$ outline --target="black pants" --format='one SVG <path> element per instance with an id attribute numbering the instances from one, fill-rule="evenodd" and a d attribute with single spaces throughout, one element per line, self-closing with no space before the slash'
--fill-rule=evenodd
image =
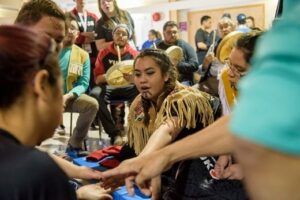
<path id="1" fill-rule="evenodd" d="M 107 106 L 111 101 L 127 101 L 131 103 L 137 95 L 139 93 L 134 85 L 130 85 L 130 86 L 123 88 L 116 88 L 112 89 L 107 87 L 108 86 L 97 86 L 93 88 L 90 94 L 92 96 L 98 100 L 99 106 L 98 114 L 97 115 L 101 121 L 103 127 L 105 131 L 110 137 L 111 138 L 113 138 L 120 133 L 120 131 L 117 127 Z"/>

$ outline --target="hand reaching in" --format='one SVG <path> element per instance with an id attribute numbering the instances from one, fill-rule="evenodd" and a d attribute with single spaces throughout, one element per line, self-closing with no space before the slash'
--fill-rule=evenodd
<path id="1" fill-rule="evenodd" d="M 99 184 L 91 184 L 80 187 L 76 192 L 77 196 L 78 199 L 91 200 L 111 200 L 113 199 L 111 195 L 108 193 L 112 192 L 110 190 L 106 190 L 102 188 Z"/>
<path id="2" fill-rule="evenodd" d="M 222 155 L 221 157 L 220 155 L 215 166 L 214 171 L 215 169 L 215 174 L 218 178 L 223 179 L 228 179 L 232 180 L 235 179 L 239 180 L 243 179 L 243 175 L 242 170 L 239 165 L 240 164 L 232 164 L 232 159 L 231 155 Z"/>

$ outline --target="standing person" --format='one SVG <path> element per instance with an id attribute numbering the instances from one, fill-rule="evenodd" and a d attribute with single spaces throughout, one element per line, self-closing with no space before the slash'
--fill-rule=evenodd
<path id="1" fill-rule="evenodd" d="M 161 34 L 160 32 L 153 29 L 149 30 L 148 36 L 148 40 L 143 43 L 142 48 L 143 49 L 149 48 L 153 47 L 151 48 L 156 48 L 156 44 L 161 41 L 162 37 L 161 38 Z"/>
<path id="2" fill-rule="evenodd" d="M 206 15 L 203 15 L 200 20 L 201 26 L 196 32 L 195 37 L 195 41 L 196 51 L 198 59 L 198 63 L 201 65 L 203 62 L 205 55 L 206 55 L 209 48 L 214 41 L 212 41 L 213 39 L 213 32 L 211 31 L 212 21 L 210 16 Z"/>
<path id="3" fill-rule="evenodd" d="M 217 97 L 219 96 L 218 91 L 218 84 L 219 86 L 218 79 L 219 73 L 221 72 L 225 65 L 218 60 L 215 56 L 217 49 L 223 38 L 227 36 L 227 35 L 235 30 L 235 24 L 230 18 L 224 17 L 219 20 L 218 25 L 218 29 L 220 36 L 214 48 L 214 51 L 212 52 L 207 53 L 202 64 L 202 72 L 203 76 L 201 78 L 199 82 L 199 89 L 212 95 Z"/>
<path id="4" fill-rule="evenodd" d="M 69 184 L 67 176 L 49 156 L 47 153 L 41 152 L 33 147 L 39 144 L 44 140 L 52 136 L 61 119 L 61 114 L 63 110 L 62 101 L 60 70 L 58 65 L 56 47 L 55 42 L 45 35 L 37 33 L 20 26 L 0 26 L 0 89 L 1 93 L 0 102 L 0 144 L 1 166 L 0 173 L 1 177 L 0 184 L 0 199 L 4 200 L 13 199 L 19 200 L 24 199 L 32 200 L 37 199 L 43 200 L 58 199 L 76 199 L 75 193 Z"/>
<path id="5" fill-rule="evenodd" d="M 163 30 L 164 40 L 163 40 L 157 44 L 157 48 L 164 50 L 165 50 L 172 46 L 178 46 L 182 49 L 183 53 L 183 59 L 177 63 L 172 63 L 175 64 L 178 70 L 179 74 L 178 80 L 182 83 L 189 86 L 193 85 L 193 73 L 197 71 L 198 69 L 198 65 L 197 56 L 195 51 L 188 43 L 181 39 L 179 39 L 178 28 L 178 26 L 176 22 L 172 21 L 168 21 L 163 25 Z"/>
<path id="6" fill-rule="evenodd" d="M 134 22 L 130 14 L 126 11 L 119 8 L 116 0 L 98 0 L 98 2 L 99 10 L 101 14 L 101 18 L 98 20 L 96 30 L 97 37 L 96 38 L 96 43 L 98 50 L 106 48 L 113 39 L 112 36 L 112 32 L 116 25 L 119 24 L 126 24 L 129 30 L 130 35 L 129 40 L 129 44 L 134 48 L 136 48 L 135 34 L 134 27 Z"/>
<path id="7" fill-rule="evenodd" d="M 101 18 L 98 20 L 96 28 L 96 35 L 97 33 L 96 42 L 97 48 L 100 52 L 100 50 L 108 47 L 113 40 L 113 36 L 112 32 L 118 24 L 124 24 L 128 27 L 129 31 L 129 35 L 128 42 L 132 48 L 136 49 L 135 33 L 134 28 L 134 22 L 131 16 L 127 11 L 123 10 L 118 7 L 117 0 L 98 0 L 98 4 L 99 10 L 101 14 Z M 125 114 L 124 110 L 125 106 L 122 102 L 120 104 L 112 106 L 112 111 L 116 113 L 112 115 L 121 120 Z M 118 106 L 121 109 L 117 109 Z"/>
<path id="8" fill-rule="evenodd" d="M 238 15 L 236 19 L 237 19 L 237 24 L 236 31 L 243 32 L 248 32 L 252 30 L 246 25 L 246 15 L 243 13 L 242 13 Z"/>
<path id="9" fill-rule="evenodd" d="M 247 16 L 246 19 L 246 25 L 251 29 L 253 29 L 255 26 L 255 22 L 254 17 L 250 16 Z"/>
<path id="10" fill-rule="evenodd" d="M 67 31 L 66 37 L 63 41 L 63 48 L 59 55 L 59 62 L 63 77 L 64 85 L 64 91 L 63 102 L 66 112 L 78 112 L 79 114 L 74 132 L 69 141 L 68 147 L 66 151 L 69 155 L 77 157 L 81 153 L 82 149 L 82 143 L 88 133 L 89 128 L 95 117 L 97 113 L 98 109 L 98 102 L 93 98 L 83 93 L 88 89 L 90 77 L 90 61 L 88 53 L 76 45 L 74 44 L 76 38 L 79 33 L 79 28 L 77 24 L 76 20 L 73 16 L 69 14 L 66 19 Z"/>
<path id="11" fill-rule="evenodd" d="M 255 20 L 253 16 L 247 16 L 246 19 L 246 25 L 252 30 L 261 31 L 261 29 L 255 26 Z"/>
<path id="12" fill-rule="evenodd" d="M 130 36 L 130 32 L 128 28 L 125 24 L 118 24 L 114 29 L 112 33 L 113 37 L 113 42 L 107 47 L 100 51 L 97 58 L 96 62 L 96 66 L 94 71 L 95 83 L 100 87 L 95 87 L 92 91 L 91 95 L 98 99 L 99 105 L 100 105 L 98 115 L 106 132 L 110 136 L 111 144 L 117 144 L 119 145 L 123 143 L 121 136 L 121 130 L 117 127 L 115 122 L 112 117 L 112 115 L 109 111 L 107 107 L 108 102 L 112 100 L 127 100 L 131 103 L 135 97 L 138 93 L 135 86 L 131 84 L 125 87 L 118 88 L 107 85 L 107 80 L 106 74 L 107 70 L 115 64 L 119 62 L 119 54 L 117 49 L 119 48 L 120 53 L 120 57 L 122 61 L 127 60 L 132 60 L 137 56 L 139 52 L 131 47 L 128 42 Z"/>
<path id="13" fill-rule="evenodd" d="M 91 89 L 94 87 L 93 74 L 92 72 L 95 66 L 95 62 L 98 52 L 95 41 L 95 37 L 96 33 L 95 34 L 96 25 L 98 18 L 95 14 L 90 12 L 85 9 L 86 0 L 75 0 L 76 4 L 76 6 L 73 10 L 69 11 L 74 15 L 79 26 L 80 33 L 76 39 L 75 44 L 76 44 L 83 49 L 89 53 L 90 61 L 91 75 L 91 79 L 89 83 L 89 88 Z"/>

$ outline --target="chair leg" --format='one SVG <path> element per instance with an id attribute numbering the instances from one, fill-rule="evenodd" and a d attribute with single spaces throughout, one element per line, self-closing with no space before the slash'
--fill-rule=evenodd
<path id="1" fill-rule="evenodd" d="M 73 119 L 73 112 L 70 112 L 70 136 L 72 136 L 72 132 L 73 128 L 72 129 Z"/>
<path id="2" fill-rule="evenodd" d="M 101 140 L 102 126 L 100 118 L 97 116 L 98 123 L 99 129 L 98 128 L 99 134 L 99 138 L 100 142 Z"/>
<path id="3" fill-rule="evenodd" d="M 87 139 L 84 139 L 83 142 L 84 146 L 84 150 L 87 151 Z"/>

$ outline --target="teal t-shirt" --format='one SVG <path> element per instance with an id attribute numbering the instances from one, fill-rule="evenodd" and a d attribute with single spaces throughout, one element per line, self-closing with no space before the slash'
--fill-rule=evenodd
<path id="1" fill-rule="evenodd" d="M 241 82 L 239 86 L 239 96 L 238 103 L 234 109 L 230 126 L 233 133 L 239 137 L 260 145 L 279 151 L 296 155 L 300 155 L 300 54 L 300 22 L 299 18 L 300 8 L 300 0 L 295 0 L 299 3 L 290 12 L 285 14 L 283 19 L 274 25 L 271 31 L 265 34 L 258 43 L 255 53 L 250 73 Z"/>
<path id="2" fill-rule="evenodd" d="M 60 53 L 59 56 L 59 63 L 61 70 L 64 82 L 64 93 L 68 93 L 68 92 L 76 94 L 78 96 L 79 96 L 84 93 L 88 89 L 90 77 L 90 60 L 88 57 L 87 60 L 83 63 L 83 67 L 82 74 L 78 80 L 73 84 L 73 88 L 71 91 L 67 91 L 66 79 L 67 79 L 69 63 L 72 48 L 70 47 L 68 48 L 63 48 Z"/>

